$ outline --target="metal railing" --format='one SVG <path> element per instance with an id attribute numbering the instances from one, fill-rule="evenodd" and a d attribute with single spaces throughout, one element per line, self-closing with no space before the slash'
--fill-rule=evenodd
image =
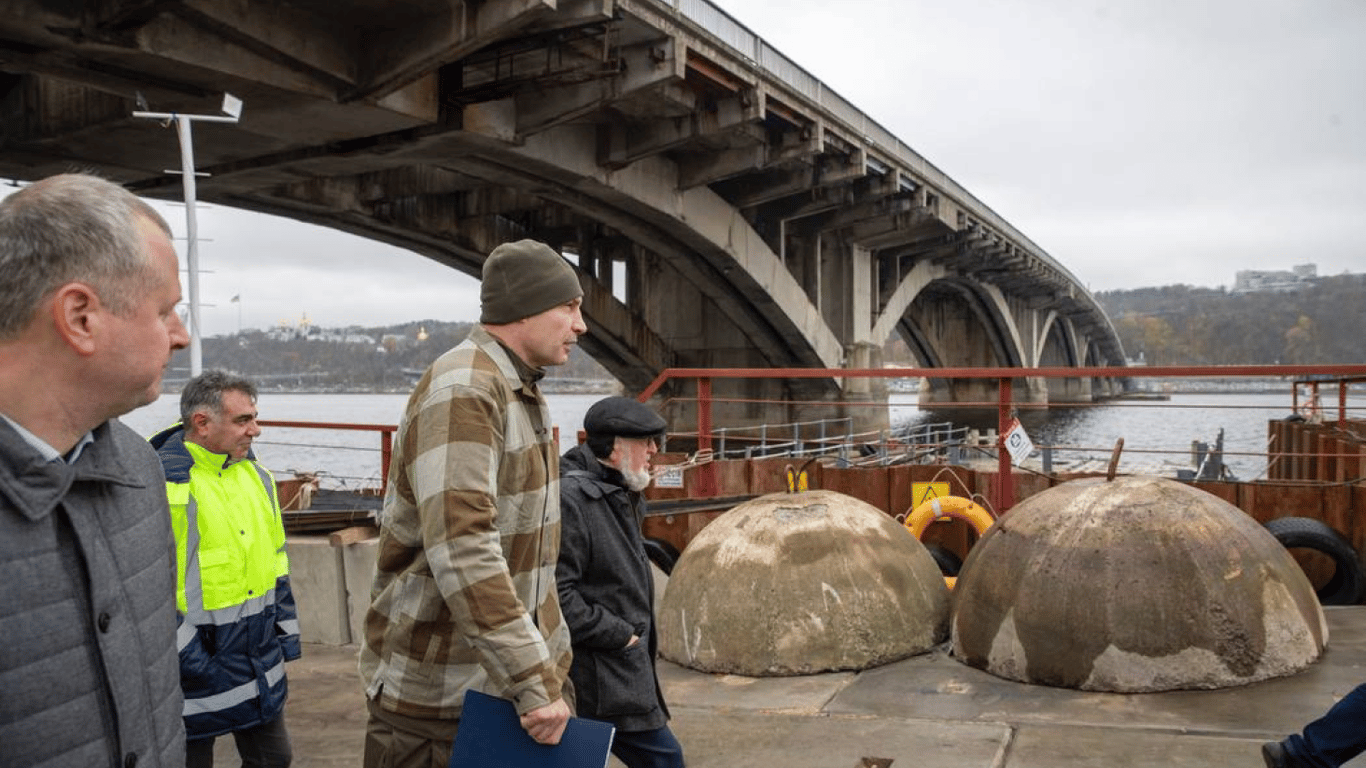
<path id="1" fill-rule="evenodd" d="M 670 435 L 696 439 L 698 450 L 711 451 L 716 460 L 785 457 L 833 459 L 836 466 L 869 467 L 903 464 L 995 464 L 999 471 L 1002 499 L 1010 494 L 1011 458 L 1003 443 L 1016 411 L 1050 405 L 1012 401 L 1012 380 L 1027 377 L 1125 377 L 1137 379 L 1212 377 L 1223 379 L 1254 378 L 1282 381 L 1290 391 L 1289 405 L 1294 416 L 1341 432 L 1345 439 L 1362 439 L 1355 433 L 1361 422 L 1347 422 L 1347 385 L 1366 381 L 1366 365 L 1334 366 L 1220 366 L 1196 368 L 906 369 L 835 370 L 827 369 L 668 369 L 638 397 L 647 401 L 666 381 L 697 379 L 697 431 L 680 424 Z M 973 407 L 996 406 L 998 429 L 980 431 L 952 422 L 905 424 L 877 432 L 857 433 L 851 416 L 745 427 L 712 427 L 711 379 L 719 378 L 804 378 L 829 376 L 848 378 L 902 378 L 915 377 L 996 379 L 999 393 L 997 402 L 942 404 Z M 261 422 L 262 426 L 310 430 L 368 431 L 378 435 L 377 448 L 348 445 L 315 445 L 309 438 L 276 444 L 317 449 L 375 451 L 379 463 L 378 474 L 342 483 L 348 487 L 382 491 L 386 485 L 396 425 L 271 420 Z M 1126 445 L 1124 454 L 1150 457 L 1186 453 L 1196 480 L 1220 478 L 1224 460 L 1251 453 L 1242 446 L 1225 447 L 1216 436 L 1212 441 L 1165 447 Z M 1068 459 L 1065 472 L 1104 471 L 1113 447 L 1096 445 L 1039 445 L 1044 473 L 1051 473 L 1055 457 L 1084 455 L 1098 458 Z M 1330 450 L 1271 444 L 1256 447 L 1256 455 L 1267 459 L 1269 449 L 1276 451 L 1266 471 L 1279 476 L 1287 464 L 1339 461 Z M 1194 406 L 1142 401 L 1125 404 L 1133 408 L 1220 408 L 1225 406 L 1205 404 Z M 1337 386 L 1336 407 L 1321 404 L 1318 390 Z M 716 471 L 714 466 L 696 468 L 698 472 Z M 1087 409 L 1092 405 L 1068 404 Z"/>
<path id="2" fill-rule="evenodd" d="M 393 450 L 393 437 L 397 429 L 397 425 L 384 425 L 332 422 L 294 421 L 280 420 L 259 420 L 258 425 L 265 427 L 354 432 L 354 431 L 373 432 L 378 434 L 380 468 L 379 473 L 379 487 L 381 491 L 387 487 L 388 472 Z M 336 445 L 311 446 L 330 450 L 373 450 L 354 446 Z M 270 440 L 258 442 L 269 444 Z M 297 470 L 288 470 L 297 474 Z"/>
<path id="3" fill-rule="evenodd" d="M 719 427 L 712 430 L 715 459 L 745 459 L 781 457 L 804 458 L 827 456 L 835 458 L 843 466 L 873 466 L 903 463 L 927 463 L 946 460 L 951 462 L 964 458 L 973 429 L 948 422 L 905 424 L 874 432 L 854 432 L 852 416 L 835 418 L 733 427 Z M 695 438 L 696 433 L 672 433 Z"/>
<path id="4" fill-rule="evenodd" d="M 1339 424 L 1346 424 L 1346 387 L 1353 381 L 1366 381 L 1366 365 L 1244 366 L 1033 368 L 840 369 L 665 369 L 638 397 L 646 402 L 668 382 L 687 379 L 696 381 L 697 437 L 699 450 L 714 450 L 712 381 L 716 379 L 898 378 L 918 377 L 940 379 L 994 379 L 997 385 L 996 484 L 995 494 L 1000 511 L 1008 510 L 1016 502 L 1009 437 L 1017 423 L 1015 413 L 1021 408 L 1049 406 L 1036 403 L 1017 403 L 1013 396 L 1013 381 L 1027 379 L 1104 379 L 1108 380 L 1156 378 L 1160 379 L 1209 377 L 1222 379 L 1269 378 L 1288 382 L 1320 381 L 1328 377 L 1339 383 Z M 698 468 L 701 477 L 696 489 L 703 495 L 717 492 L 714 464 Z M 1113 476 L 1123 444 L 1122 438 L 1115 446 L 1107 470 Z M 984 403 L 950 405 L 990 405 Z"/>

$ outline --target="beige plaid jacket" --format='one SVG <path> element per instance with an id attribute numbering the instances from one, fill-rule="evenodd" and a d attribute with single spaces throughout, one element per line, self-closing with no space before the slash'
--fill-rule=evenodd
<path id="1" fill-rule="evenodd" d="M 554 579 L 560 538 L 558 462 L 546 404 L 534 381 L 539 378 L 479 325 L 465 341 L 436 360 L 415 387 L 400 425 L 382 512 L 377 565 L 359 663 L 367 694 L 384 709 L 412 718 L 459 719 L 465 689 L 473 688 L 514 701 L 520 714 L 562 698 L 571 659 L 569 634 L 561 616 Z"/>

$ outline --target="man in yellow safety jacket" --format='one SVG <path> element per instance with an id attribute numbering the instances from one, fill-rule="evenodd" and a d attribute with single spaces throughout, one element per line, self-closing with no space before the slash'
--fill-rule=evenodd
<path id="1" fill-rule="evenodd" d="M 290 765 L 292 752 L 282 713 L 287 694 L 284 662 L 301 656 L 297 616 L 289 582 L 284 530 L 273 477 L 254 461 L 251 443 L 258 434 L 255 386 L 249 380 L 211 370 L 187 383 L 180 400 L 181 422 L 151 438 L 165 469 L 172 525 L 176 540 L 178 641 L 187 743 L 187 768 L 205 768 L 213 765 L 213 743 L 216 736 L 232 733 L 245 764 L 282 767 Z"/>

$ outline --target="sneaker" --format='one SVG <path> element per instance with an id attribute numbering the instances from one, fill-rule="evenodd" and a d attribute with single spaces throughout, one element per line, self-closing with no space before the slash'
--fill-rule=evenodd
<path id="1" fill-rule="evenodd" d="M 1261 750 L 1266 768 L 1292 768 L 1292 764 L 1282 742 L 1267 742 L 1262 745 Z"/>

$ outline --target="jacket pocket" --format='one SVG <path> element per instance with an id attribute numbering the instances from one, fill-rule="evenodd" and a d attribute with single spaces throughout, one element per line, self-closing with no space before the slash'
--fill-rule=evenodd
<path id="1" fill-rule="evenodd" d="M 610 717 L 648 713 L 657 706 L 653 671 L 646 644 L 643 640 L 632 647 L 594 653 L 596 706 L 597 714 L 602 717 Z"/>

